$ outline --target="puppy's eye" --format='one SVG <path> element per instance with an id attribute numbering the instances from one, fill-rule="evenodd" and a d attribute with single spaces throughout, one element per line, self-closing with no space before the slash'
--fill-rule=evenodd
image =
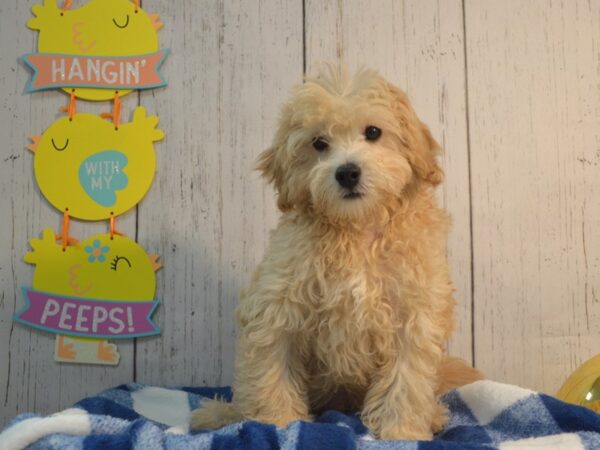
<path id="1" fill-rule="evenodd" d="M 382 133 L 381 129 L 377 127 L 373 126 L 367 126 L 364 133 L 367 140 L 371 141 L 375 141 L 378 140 Z"/>
<path id="2" fill-rule="evenodd" d="M 325 150 L 329 147 L 329 144 L 321 137 L 317 137 L 312 141 L 312 145 L 317 151 L 321 152 Z"/>

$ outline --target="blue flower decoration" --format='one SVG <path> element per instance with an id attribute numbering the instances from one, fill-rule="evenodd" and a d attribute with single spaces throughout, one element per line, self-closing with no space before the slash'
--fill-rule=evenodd
<path id="1" fill-rule="evenodd" d="M 111 248 L 107 246 L 101 246 L 99 240 L 94 240 L 93 245 L 85 247 L 85 252 L 91 254 L 88 258 L 88 262 L 92 263 L 96 261 L 103 263 L 106 259 L 104 253 L 107 253 Z"/>

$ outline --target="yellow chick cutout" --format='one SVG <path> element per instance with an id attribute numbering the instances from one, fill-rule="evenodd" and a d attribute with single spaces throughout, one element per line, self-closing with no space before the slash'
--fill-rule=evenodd
<path id="1" fill-rule="evenodd" d="M 157 30 L 162 27 L 159 17 L 140 8 L 139 0 L 90 0 L 78 8 L 71 8 L 72 0 L 64 0 L 59 7 L 56 0 L 46 0 L 31 7 L 34 17 L 28 21 L 28 27 L 38 31 L 38 53 L 24 55 L 23 60 L 34 70 L 27 91 L 59 88 L 70 94 L 69 107 L 62 110 L 68 114 L 52 123 L 41 135 L 33 136 L 28 147 L 34 154 L 34 174 L 41 193 L 51 205 L 64 215 L 63 228 L 58 235 L 46 228 L 41 239 L 30 240 L 32 251 L 25 255 L 25 261 L 35 265 L 32 290 L 64 299 L 87 301 L 152 303 L 156 284 L 155 272 L 160 266 L 157 255 L 148 255 L 143 248 L 114 230 L 114 218 L 136 206 L 149 190 L 156 170 L 154 143 L 164 138 L 164 132 L 158 128 L 158 118 L 139 106 L 134 110 L 131 121 L 121 123 L 120 98 L 135 89 L 146 89 L 167 85 L 157 70 L 169 50 L 159 48 Z M 116 345 L 93 337 L 94 333 L 65 335 L 53 328 L 37 327 L 57 333 L 55 355 L 56 361 L 101 364 L 118 364 L 119 356 Z M 110 220 L 110 233 L 93 236 L 80 243 L 69 235 L 69 218 L 89 221 Z M 75 112 L 76 99 L 99 101 L 114 100 L 113 114 L 100 116 Z M 27 308 L 32 298 L 26 298 Z M 37 78 L 39 85 L 32 84 Z"/>
<path id="2" fill-rule="evenodd" d="M 155 271 L 159 269 L 158 256 L 147 254 L 141 246 L 124 236 L 104 234 L 94 236 L 75 245 L 69 246 L 64 250 L 56 240 L 53 230 L 45 229 L 41 239 L 32 239 L 30 243 L 32 250 L 25 255 L 25 261 L 35 265 L 33 280 L 33 289 L 58 295 L 104 301 L 148 302 L 153 300 L 156 286 Z M 120 358 L 115 345 L 103 340 L 58 335 L 55 347 L 55 360 L 66 362 L 117 364 Z"/>
<path id="3" fill-rule="evenodd" d="M 137 107 L 134 112 L 132 122 L 123 124 L 117 129 L 109 122 L 94 114 L 75 114 L 73 118 L 63 117 L 50 126 L 41 136 L 34 136 L 29 149 L 35 153 L 34 162 L 35 177 L 42 193 L 55 208 L 63 212 L 67 210 L 70 216 L 85 220 L 105 220 L 131 209 L 142 199 L 152 184 L 156 165 L 153 143 L 164 138 L 163 132 L 156 128 L 158 121 L 157 116 L 147 116 L 144 107 Z"/>
<path id="4" fill-rule="evenodd" d="M 32 10 L 35 17 L 29 20 L 28 27 L 34 30 L 39 30 L 38 51 L 43 53 L 76 55 L 121 56 L 152 53 L 159 49 L 157 32 L 162 26 L 158 15 L 145 13 L 136 3 L 125 0 L 93 0 L 74 10 L 57 7 L 56 0 L 45 0 L 42 5 L 33 5 Z M 76 97 L 83 99 L 100 101 L 114 99 L 115 90 L 88 88 L 63 88 L 67 92 L 74 91 Z M 116 90 L 121 97 L 132 90 Z"/>
<path id="5" fill-rule="evenodd" d="M 86 220 L 106 220 L 133 208 L 145 195 L 152 184 L 156 163 L 153 143 L 164 138 L 163 132 L 157 128 L 158 117 L 146 115 L 144 108 L 139 107 L 134 110 L 132 122 L 122 124 L 117 131 L 110 122 L 91 114 L 75 114 L 72 119 L 61 117 L 40 136 L 34 137 L 29 149 L 34 152 L 34 173 L 41 192 L 54 207 L 70 216 Z M 153 268 L 157 270 L 156 258 L 148 259 L 144 251 L 134 242 L 117 234 L 97 236 L 91 239 L 98 244 L 95 249 L 89 242 L 64 247 L 56 243 L 56 235 L 47 229 L 42 241 L 32 240 L 33 254 L 27 254 L 25 261 L 36 264 L 33 288 L 44 292 L 103 300 L 152 300 L 155 284 Z M 118 364 L 119 356 L 116 345 L 110 344 L 105 340 L 58 335 L 55 347 L 55 361 L 100 364 Z M 97 254 L 101 260 L 112 258 L 115 266 L 111 269 L 108 264 L 80 265 L 75 260 L 86 258 L 85 248 L 95 251 L 110 248 L 110 255 Z M 124 249 L 115 254 L 115 247 Z M 77 243 L 73 238 L 69 242 Z M 125 270 L 127 278 L 122 275 Z"/>

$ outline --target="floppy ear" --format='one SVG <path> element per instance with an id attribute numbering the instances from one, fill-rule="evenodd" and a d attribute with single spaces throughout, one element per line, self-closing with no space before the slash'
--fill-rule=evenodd
<path id="1" fill-rule="evenodd" d="M 416 148 L 413 149 L 413 156 L 409 159 L 419 178 L 435 186 L 441 183 L 444 175 L 442 170 L 437 161 L 437 156 L 440 151 L 440 147 L 432 136 L 428 127 L 423 123 L 418 121 L 419 125 L 417 131 L 418 135 L 416 141 Z"/>
<path id="2" fill-rule="evenodd" d="M 391 105 L 394 111 L 398 125 L 406 131 L 406 143 L 409 148 L 409 152 L 407 157 L 412 167 L 418 178 L 435 186 L 439 184 L 443 179 L 443 171 L 438 164 L 437 156 L 441 148 L 432 136 L 428 127 L 422 122 L 418 118 L 410 103 L 406 94 L 398 88 L 388 83 L 386 83 L 392 97 Z"/>
<path id="3" fill-rule="evenodd" d="M 285 184 L 286 177 L 285 170 L 282 163 L 282 155 L 279 154 L 280 150 L 280 146 L 274 145 L 261 153 L 257 161 L 256 169 L 261 172 L 262 176 L 268 180 L 268 182 L 273 184 L 277 193 L 277 204 L 279 209 L 283 212 L 290 210 L 293 206 L 290 198 L 289 191 Z"/>
<path id="4" fill-rule="evenodd" d="M 273 184 L 277 194 L 277 206 L 283 212 L 291 210 L 293 207 L 292 194 L 288 183 L 289 173 L 289 161 L 286 153 L 288 142 L 289 133 L 292 128 L 291 124 L 292 120 L 293 110 L 290 103 L 286 103 L 282 108 L 275 136 L 271 147 L 261 153 L 258 158 L 256 168 L 268 182 Z"/>
<path id="5" fill-rule="evenodd" d="M 259 171 L 263 177 L 267 179 L 270 183 L 274 181 L 275 171 L 275 154 L 276 150 L 275 147 L 271 147 L 261 153 L 258 158 L 256 164 L 255 169 Z"/>

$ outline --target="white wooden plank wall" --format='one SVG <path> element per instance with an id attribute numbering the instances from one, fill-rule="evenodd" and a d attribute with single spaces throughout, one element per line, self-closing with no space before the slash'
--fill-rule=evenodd
<path id="1" fill-rule="evenodd" d="M 553 392 L 577 364 L 600 351 L 600 5 L 598 1 L 523 1 L 485 2 L 468 0 L 466 4 L 466 28 L 473 228 L 474 284 L 475 362 L 496 378 Z"/>
<path id="2" fill-rule="evenodd" d="M 235 331 L 232 314 L 239 290 L 262 255 L 270 227 L 277 221 L 272 192 L 251 169 L 258 153 L 269 145 L 280 105 L 290 87 L 322 60 L 340 60 L 354 68 L 364 64 L 375 68 L 407 91 L 417 110 L 445 150 L 442 159 L 447 178 L 438 196 L 455 218 L 448 249 L 457 291 L 457 331 L 449 349 L 471 360 L 495 379 L 553 393 L 570 371 L 600 348 L 600 1 L 386 0 L 309 0 L 143 1 L 145 10 L 160 13 L 166 28 L 160 31 L 161 45 L 173 49 L 164 67 L 169 87 L 126 97 L 124 107 L 128 114 L 138 103 L 159 116 L 168 138 L 156 146 L 159 170 L 150 192 L 138 208 L 117 221 L 119 228 L 150 251 L 161 253 L 164 268 L 158 275 L 157 296 L 163 303 L 156 316 L 164 335 L 120 344 L 121 364 L 115 368 L 62 365 L 52 362 L 53 337 L 12 323 L 12 314 L 22 303 L 18 286 L 30 284 L 33 269 L 21 261 L 29 239 L 48 226 L 59 228 L 60 216 L 42 198 L 33 180 L 32 157 L 24 148 L 27 136 L 38 133 L 56 119 L 67 97 L 57 92 L 23 95 L 27 72 L 16 58 L 35 48 L 35 34 L 25 27 L 32 1 L 8 0 L 0 2 L 0 425 L 20 411 L 52 412 L 102 389 L 129 381 L 158 384 L 222 385 L 231 383 Z M 106 224 L 74 224 L 73 233 L 81 238 L 106 229 Z M 108 105 L 78 102 L 79 111 L 104 112 Z"/>

